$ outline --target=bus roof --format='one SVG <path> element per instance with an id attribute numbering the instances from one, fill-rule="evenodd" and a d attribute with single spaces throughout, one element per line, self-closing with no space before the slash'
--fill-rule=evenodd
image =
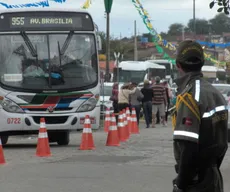
<path id="1" fill-rule="evenodd" d="M 167 60 L 161 59 L 157 60 L 148 60 L 146 61 L 158 63 L 157 62 L 159 63 L 163 63 L 168 64 L 166 63 L 171 64 L 171 62 Z"/>
<path id="2" fill-rule="evenodd" d="M 217 67 L 213 66 L 203 66 L 202 69 L 202 71 L 211 72 L 216 72 L 217 71 Z"/>
<path id="3" fill-rule="evenodd" d="M 46 11 L 64 12 L 75 12 L 86 13 L 90 15 L 92 15 L 89 12 L 84 10 L 71 8 L 57 8 L 45 7 L 43 8 L 28 8 L 30 9 L 26 8 L 14 9 L 8 9 L 2 10 L 1 9 L 0 14 L 5 13 L 10 13 L 25 12 L 32 12 L 30 11 L 34 12 L 33 11 L 39 12 Z"/>
<path id="4" fill-rule="evenodd" d="M 140 71 L 147 70 L 149 68 L 161 69 L 165 69 L 165 66 L 158 65 L 158 64 L 146 61 L 121 61 L 123 62 L 119 63 L 119 67 L 123 69 L 123 70 L 127 70 Z"/>

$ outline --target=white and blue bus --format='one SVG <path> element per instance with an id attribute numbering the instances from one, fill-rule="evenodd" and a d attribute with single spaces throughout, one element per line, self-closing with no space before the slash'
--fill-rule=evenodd
<path id="1" fill-rule="evenodd" d="M 85 114 L 90 116 L 93 129 L 99 129 L 100 111 L 100 87 L 98 57 L 98 51 L 101 47 L 99 38 L 97 35 L 97 30 L 90 14 L 84 11 L 45 8 L 41 9 L 23 9 L 7 10 L 0 13 L 0 116 L 0 134 L 3 144 L 6 144 L 9 136 L 13 135 L 36 134 L 39 129 L 41 116 L 45 118 L 50 142 L 56 142 L 60 145 L 68 145 L 69 141 L 69 132 L 72 130 L 81 130 L 83 126 Z"/>

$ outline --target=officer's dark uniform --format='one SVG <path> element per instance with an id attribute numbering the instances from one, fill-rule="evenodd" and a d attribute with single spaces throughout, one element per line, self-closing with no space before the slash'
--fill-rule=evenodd
<path id="1" fill-rule="evenodd" d="M 174 131 L 173 135 L 174 143 L 174 153 L 177 164 L 176 169 L 178 176 L 174 181 L 175 187 L 182 188 L 184 192 L 223 192 L 223 182 L 221 174 L 219 170 L 228 147 L 227 135 L 228 113 L 225 100 L 219 91 L 217 90 L 203 78 L 201 72 L 189 72 L 182 77 L 176 80 L 178 88 L 178 94 L 177 98 L 176 109 L 173 115 L 173 121 Z M 178 60 L 193 56 L 198 56 L 203 57 L 203 51 L 199 44 L 192 42 L 182 44 L 177 57 Z M 201 49 L 202 52 L 196 51 L 191 49 Z"/>

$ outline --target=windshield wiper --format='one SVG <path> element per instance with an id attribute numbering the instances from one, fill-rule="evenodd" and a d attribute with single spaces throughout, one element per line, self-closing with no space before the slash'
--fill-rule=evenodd
<path id="1" fill-rule="evenodd" d="M 14 53 L 25 58 L 26 58 L 25 48 L 24 45 L 19 46 L 17 49 L 16 49 L 12 52 Z"/>
<path id="2" fill-rule="evenodd" d="M 70 31 L 70 32 L 67 37 L 63 45 L 63 46 L 60 51 L 60 54 L 63 55 L 67 49 L 69 45 L 74 34 L 74 31 Z"/>
<path id="3" fill-rule="evenodd" d="M 29 49 L 31 53 L 32 56 L 37 58 L 38 57 L 36 49 L 33 47 L 33 45 L 25 32 L 22 32 L 20 33 L 25 43 Z"/>
<path id="4" fill-rule="evenodd" d="M 61 50 L 59 41 L 57 42 L 58 44 L 58 48 L 59 58 L 59 62 L 61 68 L 62 65 L 62 61 L 61 63 L 62 57 Z"/>

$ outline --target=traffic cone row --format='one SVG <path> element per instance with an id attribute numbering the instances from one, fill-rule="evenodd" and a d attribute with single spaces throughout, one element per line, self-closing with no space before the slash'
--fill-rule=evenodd
<path id="1" fill-rule="evenodd" d="M 107 140 L 106 146 L 119 146 L 119 141 L 120 142 L 125 142 L 129 139 L 131 134 L 139 134 L 139 128 L 137 122 L 136 113 L 134 108 L 132 109 L 132 113 L 130 116 L 130 112 L 128 107 L 119 112 L 118 121 L 117 127 L 116 124 L 115 116 L 113 113 L 112 115 L 110 122 L 110 123 L 106 124 L 106 125 L 110 124 L 110 127 L 108 135 Z M 106 118 L 108 119 L 108 115 Z"/>
<path id="2" fill-rule="evenodd" d="M 106 111 L 106 114 L 104 126 L 104 131 L 109 133 L 108 134 L 106 144 L 106 146 L 120 146 L 120 142 L 125 142 L 130 138 L 130 134 L 139 134 L 139 130 L 137 122 L 135 109 L 133 107 L 131 115 L 130 114 L 129 108 L 125 108 L 127 109 L 125 110 L 120 111 L 118 118 L 118 124 L 116 124 L 116 121 L 115 114 L 110 115 L 109 110 Z M 46 127 L 45 119 L 41 117 L 40 122 L 40 127 L 38 136 L 38 140 L 36 150 L 36 156 L 41 157 L 47 157 L 51 156 L 51 154 L 48 135 Z M 86 115 L 82 135 L 81 141 L 80 150 L 91 150 L 95 149 L 94 141 L 92 132 L 90 119 L 89 115 Z M 0 164 L 4 164 L 6 163 L 5 159 L 2 145 L 1 138 L 0 139 Z"/>

